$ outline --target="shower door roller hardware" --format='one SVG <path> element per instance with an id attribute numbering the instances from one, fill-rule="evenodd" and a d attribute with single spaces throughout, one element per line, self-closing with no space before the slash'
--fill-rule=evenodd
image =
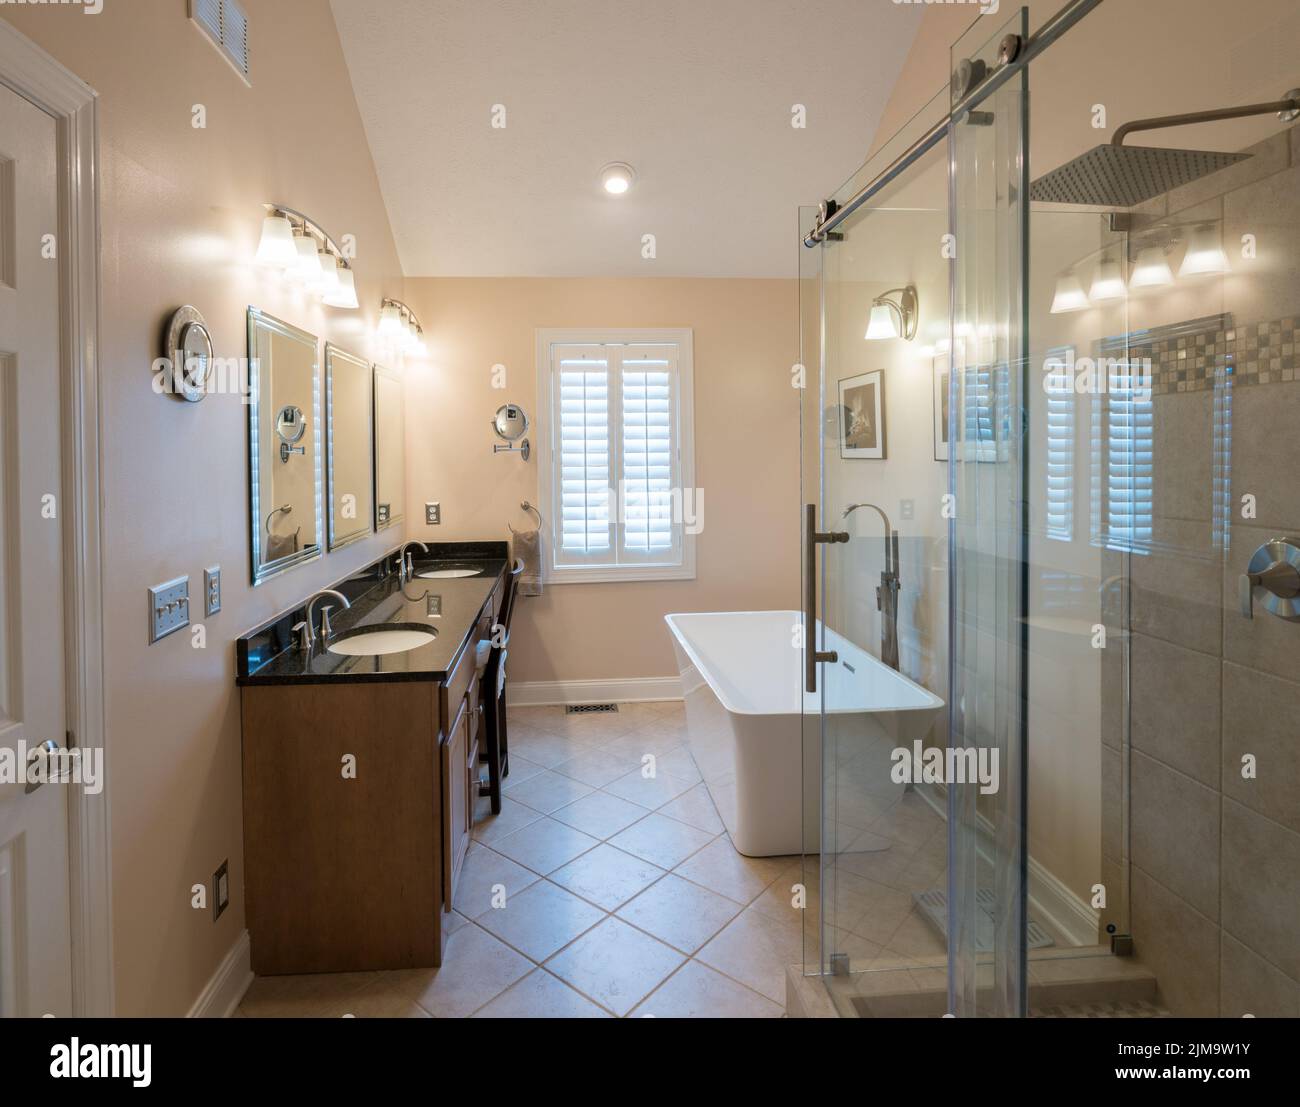
<path id="1" fill-rule="evenodd" d="M 48 779 L 50 775 L 50 763 L 53 757 L 61 748 L 56 739 L 49 739 L 28 754 L 29 767 L 32 762 L 45 761 L 46 770 L 43 775 Z M 24 794 L 30 794 L 40 787 L 44 780 L 30 780 L 25 785 Z"/>
<path id="2" fill-rule="evenodd" d="M 1008 65 L 1018 57 L 1022 44 L 1022 38 L 1016 34 L 1006 34 L 999 43 L 998 60 L 1001 66 Z"/>
<path id="3" fill-rule="evenodd" d="M 804 625 L 805 687 L 807 692 L 816 692 L 816 667 L 819 662 L 836 663 L 839 655 L 834 651 L 820 651 L 816 649 L 816 545 L 821 544 L 848 543 L 850 535 L 846 532 L 817 532 L 816 527 L 816 504 L 806 504 L 805 591 Z"/>
<path id="4" fill-rule="evenodd" d="M 1259 586 L 1268 594 L 1262 601 L 1265 610 L 1279 617 L 1291 620 L 1300 619 L 1300 546 L 1294 539 L 1276 538 L 1261 545 L 1252 556 L 1245 573 L 1239 576 L 1239 605 L 1243 618 L 1253 618 L 1254 600 L 1254 589 Z"/>

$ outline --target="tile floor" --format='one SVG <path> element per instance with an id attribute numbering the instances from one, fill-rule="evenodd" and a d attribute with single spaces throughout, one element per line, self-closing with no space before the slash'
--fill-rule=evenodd
<path id="1" fill-rule="evenodd" d="M 561 707 L 510 709 L 511 771 L 500 816 L 482 811 L 457 892 L 442 969 L 257 978 L 238 1009 L 241 1016 L 396 1017 L 782 1017 L 785 967 L 802 959 L 802 913 L 791 905 L 792 887 L 803 879 L 800 858 L 744 858 L 730 843 L 687 748 L 685 718 L 681 703 L 624 704 L 616 714 L 566 715 Z M 656 757 L 655 778 L 640 775 L 643 755 Z"/>

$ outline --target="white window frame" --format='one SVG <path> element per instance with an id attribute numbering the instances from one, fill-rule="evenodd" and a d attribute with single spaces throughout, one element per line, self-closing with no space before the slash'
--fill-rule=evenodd
<path id="1" fill-rule="evenodd" d="M 535 429 L 538 464 L 538 506 L 542 516 L 542 559 L 544 579 L 550 584 L 611 582 L 691 580 L 696 578 L 696 536 L 680 521 L 674 524 L 680 531 L 677 562 L 671 564 L 630 561 L 624 564 L 555 565 L 556 529 L 559 523 L 559 497 L 556 491 L 554 438 L 555 428 L 555 388 L 552 352 L 555 346 L 608 345 L 632 346 L 671 343 L 677 346 L 677 374 L 675 424 L 677 431 L 677 485 L 684 495 L 695 491 L 693 397 L 693 331 L 689 328 L 538 328 L 536 334 L 537 406 Z M 621 409 L 615 433 L 617 440 L 616 462 L 612 466 L 611 502 L 617 515 L 618 482 L 622 471 Z M 612 549 L 617 557 L 622 529 L 616 524 Z M 622 394 L 611 379 L 611 403 Z M 699 522 L 704 522 L 701 503 Z"/>

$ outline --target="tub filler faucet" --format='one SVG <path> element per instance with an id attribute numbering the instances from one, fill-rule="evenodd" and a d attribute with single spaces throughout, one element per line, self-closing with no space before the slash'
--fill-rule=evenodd
<path id="1" fill-rule="evenodd" d="M 850 504 L 844 511 L 842 518 L 846 518 L 859 508 L 872 508 L 881 516 L 884 529 L 885 560 L 880 585 L 876 588 L 877 607 L 881 614 L 881 661 L 896 671 L 900 669 L 897 622 L 899 582 L 899 552 L 897 531 L 892 529 L 887 515 L 879 506 L 869 503 Z"/>

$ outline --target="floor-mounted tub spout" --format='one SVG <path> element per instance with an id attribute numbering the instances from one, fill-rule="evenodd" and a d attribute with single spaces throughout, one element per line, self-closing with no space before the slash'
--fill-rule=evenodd
<path id="1" fill-rule="evenodd" d="M 881 614 L 881 661 L 896 671 L 900 670 L 897 622 L 898 594 L 900 588 L 898 533 L 892 529 L 887 515 L 878 505 L 867 503 L 850 504 L 844 511 L 843 518 L 847 517 L 859 508 L 873 508 L 880 516 L 884 525 L 885 566 L 881 576 L 881 584 L 876 590 L 877 606 Z"/>

